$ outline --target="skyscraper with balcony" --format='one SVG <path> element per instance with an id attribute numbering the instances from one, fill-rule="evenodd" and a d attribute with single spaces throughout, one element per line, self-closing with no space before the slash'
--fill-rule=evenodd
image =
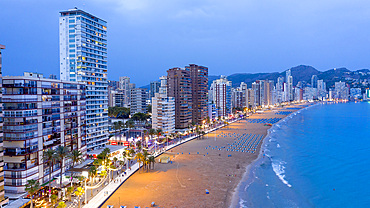
<path id="1" fill-rule="evenodd" d="M 107 66 L 107 22 L 97 17 L 79 9 L 75 8 L 67 11 L 60 12 L 59 22 L 60 62 L 60 76 L 61 80 L 74 81 L 81 81 L 86 84 L 87 128 L 87 145 L 88 151 L 104 147 L 108 140 L 108 108 L 107 75 L 108 71 Z"/>
<path id="2" fill-rule="evenodd" d="M 175 129 L 183 129 L 187 128 L 191 125 L 192 121 L 192 97 L 191 80 L 190 73 L 189 69 L 175 67 L 167 70 L 167 96 L 175 98 Z"/>
<path id="3" fill-rule="evenodd" d="M 207 118 L 208 114 L 208 68 L 203 66 L 199 66 L 195 64 L 189 64 L 189 66 L 186 66 L 185 69 L 190 71 L 190 75 L 192 99 L 192 122 L 196 124 L 201 124 L 203 120 Z"/>
<path id="4" fill-rule="evenodd" d="M 7 193 L 18 194 L 24 194 L 27 181 L 32 179 L 39 180 L 41 184 L 49 181 L 50 167 L 48 161 L 43 160 L 43 151 L 50 149 L 54 149 L 58 146 L 66 146 L 70 151 L 79 150 L 86 156 L 86 128 L 85 124 L 86 118 L 86 86 L 81 82 L 75 82 L 46 79 L 40 74 L 34 73 L 25 73 L 25 76 L 7 76 L 3 77 L 3 90 L 4 124 L 3 128 L 4 134 L 4 157 L 5 189 Z M 54 163 L 51 168 L 51 179 L 61 173 L 59 163 Z M 64 170 L 68 169 L 71 165 L 71 161 L 66 159 L 63 166 Z"/>
<path id="5" fill-rule="evenodd" d="M 159 89 L 161 85 L 162 84 L 158 81 L 154 81 L 150 82 L 149 97 L 149 99 L 153 98 L 155 95 L 155 93 L 159 93 Z"/>
<path id="6" fill-rule="evenodd" d="M 133 88 L 135 89 L 131 89 L 130 102 L 131 103 L 130 110 L 130 114 L 133 115 L 137 113 L 147 113 L 147 106 L 146 101 L 148 98 L 148 94 L 146 90 L 147 89 L 141 88 Z"/>
<path id="7" fill-rule="evenodd" d="M 220 77 L 222 78 L 213 81 L 211 85 L 211 91 L 213 94 L 213 101 L 218 112 L 218 116 L 222 116 L 225 117 L 232 113 L 231 93 L 232 82 L 227 80 L 227 78 L 223 76 Z"/>
<path id="8" fill-rule="evenodd" d="M 9 201 L 9 200 L 5 198 L 4 193 L 5 195 L 4 186 L 4 168 L 3 170 L 4 162 L 3 143 L 3 114 L 2 95 L 2 91 L 0 91 L 0 151 L 1 149 L 0 154 L 0 206 L 2 206 Z M 5 49 L 5 46 L 0 44 L 0 80 L 2 79 L 2 49 Z M 0 87 L 1 89 L 2 87 L 2 81 L 0 81 Z"/>

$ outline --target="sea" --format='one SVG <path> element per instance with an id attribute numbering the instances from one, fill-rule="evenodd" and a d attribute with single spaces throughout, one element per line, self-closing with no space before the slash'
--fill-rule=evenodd
<path id="1" fill-rule="evenodd" d="M 260 159 L 253 163 L 248 174 L 241 181 L 238 192 L 239 200 L 237 207 L 255 207 L 259 208 L 278 207 L 323 207 L 327 208 L 348 207 L 370 207 L 370 102 L 349 102 L 347 103 L 320 103 L 291 114 L 283 120 L 272 127 L 262 146 Z"/>

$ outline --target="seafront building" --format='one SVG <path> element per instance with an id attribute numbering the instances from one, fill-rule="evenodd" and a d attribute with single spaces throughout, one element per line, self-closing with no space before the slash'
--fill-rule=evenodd
<path id="1" fill-rule="evenodd" d="M 201 124 L 203 120 L 207 119 L 208 113 L 208 68 L 203 66 L 199 66 L 194 64 L 189 64 L 189 66 L 186 66 L 185 69 L 190 71 L 191 93 L 191 100 L 192 104 L 191 108 L 192 112 L 192 123 L 199 124 Z"/>
<path id="2" fill-rule="evenodd" d="M 4 181 L 4 151 L 0 151 L 0 206 L 2 206 L 10 201 L 9 200 L 6 196 L 5 198 Z M 0 135 L 0 149 L 3 150 L 3 112 L 2 95 L 2 91 L 0 91 L 0 130 L 1 128 Z M 5 49 L 5 46 L 0 44 L 0 80 L 2 80 L 2 50 Z M 2 89 L 2 81 L 0 81 L 0 86 Z"/>
<path id="3" fill-rule="evenodd" d="M 147 93 L 146 89 L 140 88 L 133 88 L 135 89 L 131 89 L 130 100 L 131 105 L 130 106 L 130 114 L 133 115 L 136 113 L 146 113 L 147 111 L 147 105 L 146 101 L 148 96 Z"/>
<path id="4" fill-rule="evenodd" d="M 164 134 L 170 134 L 175 132 L 175 98 L 173 97 L 167 97 L 162 94 L 162 96 L 160 93 L 156 93 L 154 97 L 152 99 L 152 128 L 155 129 L 161 129 Z"/>
<path id="5" fill-rule="evenodd" d="M 87 145 L 88 151 L 104 147 L 108 140 L 108 92 L 107 75 L 108 71 L 107 62 L 107 22 L 97 17 L 82 10 L 76 8 L 60 12 L 59 22 L 60 62 L 60 76 L 61 80 L 72 81 L 83 81 L 86 85 L 86 98 L 87 114 L 86 118 L 87 136 Z"/>
<path id="6" fill-rule="evenodd" d="M 184 129 L 189 127 L 192 121 L 192 97 L 191 84 L 190 71 L 186 69 L 175 67 L 167 70 L 167 97 L 175 97 L 175 129 Z"/>
<path id="7" fill-rule="evenodd" d="M 213 95 L 213 103 L 214 103 L 217 110 L 218 116 L 226 117 L 227 116 L 232 113 L 231 92 L 232 94 L 231 89 L 232 85 L 231 81 L 228 81 L 226 77 L 222 76 L 220 77 L 222 78 L 213 81 L 211 85 L 211 91 Z"/>
<path id="8" fill-rule="evenodd" d="M 318 88 L 318 79 L 317 75 L 313 75 L 311 79 L 311 87 L 314 88 Z"/>
<path id="9" fill-rule="evenodd" d="M 285 96 L 285 101 L 293 101 L 294 97 L 293 96 L 293 78 L 291 74 L 291 69 L 290 69 L 286 71 L 286 87 L 284 87 L 284 91 L 286 92 L 285 94 L 286 98 Z"/>
<path id="10" fill-rule="evenodd" d="M 129 108 L 130 106 L 130 101 L 131 89 L 135 88 L 135 86 L 132 86 L 132 83 L 130 83 L 130 78 L 126 76 L 124 76 L 119 78 L 119 87 L 118 91 L 123 95 L 123 98 L 121 102 L 121 106 L 119 107 L 124 107 Z"/>
<path id="11" fill-rule="evenodd" d="M 34 179 L 39 180 L 41 184 L 49 181 L 49 162 L 42 160 L 43 151 L 49 149 L 53 149 L 61 145 L 67 147 L 70 151 L 75 150 L 80 150 L 84 156 L 87 152 L 86 115 L 86 85 L 82 82 L 63 81 L 52 79 L 45 79 L 41 74 L 24 72 L 24 76 L 7 76 L 3 77 L 3 104 L 4 124 L 3 128 L 4 134 L 4 157 L 5 189 L 7 193 L 16 196 L 25 193 L 25 186 L 28 180 Z M 59 163 L 54 163 L 51 172 L 51 179 L 61 173 Z M 67 169 L 71 166 L 71 161 L 65 160 L 63 168 Z"/>
<path id="12" fill-rule="evenodd" d="M 159 93 L 159 89 L 161 85 L 162 84 L 158 81 L 154 81 L 150 82 L 149 96 L 149 100 L 150 99 L 155 96 L 155 93 Z"/>
<path id="13" fill-rule="evenodd" d="M 317 80 L 317 87 L 318 95 L 318 99 L 323 100 L 325 99 L 327 94 L 326 83 L 322 80 Z"/>
<path id="14" fill-rule="evenodd" d="M 341 81 L 339 82 L 335 82 L 334 98 L 337 99 L 341 99 L 348 100 L 349 96 L 349 88 L 347 87 L 345 82 L 341 82 Z"/>

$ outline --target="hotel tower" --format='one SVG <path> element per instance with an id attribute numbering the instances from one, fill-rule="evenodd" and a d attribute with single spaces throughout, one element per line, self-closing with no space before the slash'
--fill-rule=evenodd
<path id="1" fill-rule="evenodd" d="M 60 12 L 59 22 L 60 74 L 61 80 L 74 81 L 81 81 L 86 84 L 87 130 L 87 147 L 88 151 L 104 147 L 108 139 L 108 90 L 107 75 L 108 71 L 107 62 L 107 22 L 97 17 L 79 9 L 75 8 L 67 11 Z"/>

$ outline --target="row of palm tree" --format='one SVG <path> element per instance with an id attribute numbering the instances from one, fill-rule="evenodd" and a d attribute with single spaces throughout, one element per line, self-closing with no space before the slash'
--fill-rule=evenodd
<path id="1" fill-rule="evenodd" d="M 151 155 L 147 152 L 149 151 L 144 150 L 143 152 L 139 152 L 135 155 L 134 159 L 136 159 L 137 160 L 139 164 L 139 169 L 142 163 L 143 165 L 143 170 L 147 170 L 147 173 L 151 168 L 154 169 L 154 166 L 155 160 L 154 156 Z"/>
<path id="2" fill-rule="evenodd" d="M 70 152 L 68 147 L 62 146 L 58 146 L 55 150 L 51 149 L 51 148 L 43 152 L 43 161 L 45 161 L 49 163 L 49 181 L 50 179 L 49 186 L 49 191 L 50 189 L 52 167 L 54 163 L 58 162 L 60 165 L 61 172 L 60 173 L 60 188 L 62 188 L 62 180 L 63 168 L 64 162 L 66 158 L 70 159 L 72 162 L 72 167 L 76 166 L 75 165 L 83 160 L 82 155 L 82 153 L 78 150 L 73 150 Z M 73 171 L 71 174 L 73 178 Z"/>

